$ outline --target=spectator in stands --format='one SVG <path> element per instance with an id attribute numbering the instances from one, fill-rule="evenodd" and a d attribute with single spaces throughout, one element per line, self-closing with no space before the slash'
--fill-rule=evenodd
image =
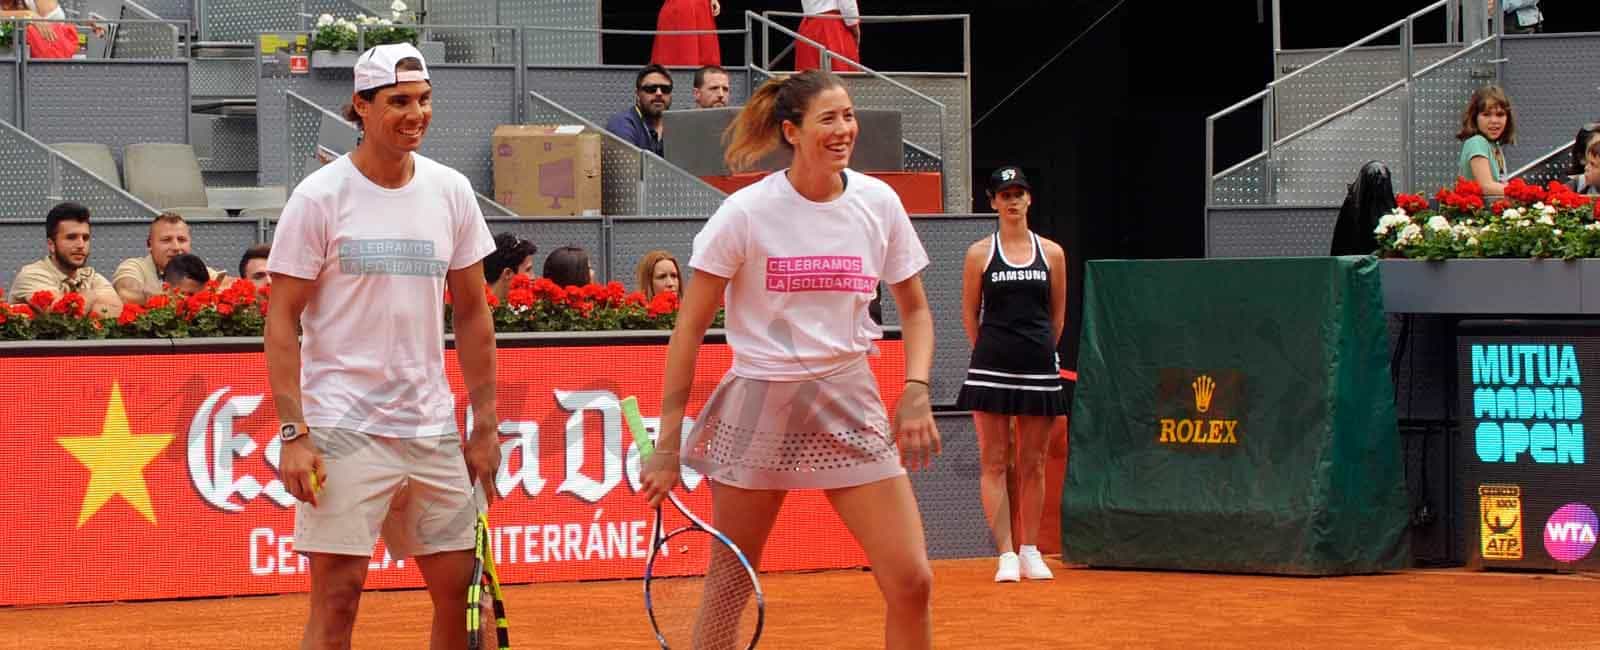
<path id="1" fill-rule="evenodd" d="M 612 116 L 606 126 L 607 130 L 639 148 L 650 151 L 659 156 L 664 155 L 661 132 L 663 113 L 671 107 L 673 85 L 671 75 L 665 67 L 657 64 L 650 64 L 639 71 L 636 77 L 636 104 Z"/>
<path id="2" fill-rule="evenodd" d="M 730 76 L 723 68 L 713 65 L 708 65 L 697 70 L 693 79 L 694 86 L 692 92 L 694 101 L 699 108 L 715 108 L 726 107 L 731 93 L 731 83 Z"/>
<path id="3" fill-rule="evenodd" d="M 1543 16 L 1538 7 L 1539 0 L 1501 0 L 1504 14 L 1504 33 L 1509 34 L 1528 34 L 1539 33 L 1543 31 Z M 1496 0 L 1489 0 L 1489 9 L 1493 10 Z"/>
<path id="4" fill-rule="evenodd" d="M 112 281 L 116 291 L 123 301 L 142 304 L 150 297 L 163 292 L 163 279 L 167 265 L 173 257 L 191 252 L 190 229 L 183 217 L 174 213 L 166 212 L 157 216 L 152 223 L 147 237 L 148 255 L 124 260 L 115 270 Z M 221 279 L 226 273 L 216 269 L 209 269 L 212 279 Z"/>
<path id="5" fill-rule="evenodd" d="M 271 275 L 267 268 L 267 262 L 270 252 L 270 244 L 258 244 L 247 249 L 241 259 L 239 266 L 239 277 L 248 279 L 258 288 L 269 286 L 271 282 Z"/>
<path id="6" fill-rule="evenodd" d="M 833 54 L 847 58 L 852 61 L 860 62 L 859 52 L 862 35 L 857 0 L 802 0 L 802 10 L 807 16 L 799 26 L 798 34 L 819 43 Z M 798 41 L 795 45 L 795 60 L 796 70 L 803 71 L 820 67 L 820 52 L 817 48 Z M 856 67 L 834 60 L 830 61 L 830 70 L 837 72 L 859 71 Z"/>
<path id="7" fill-rule="evenodd" d="M 1457 136 L 1463 143 L 1458 162 L 1460 176 L 1478 183 L 1486 196 L 1503 196 L 1506 180 L 1506 161 L 1502 147 L 1515 142 L 1515 121 L 1511 102 L 1499 86 L 1485 85 L 1474 92 L 1462 117 L 1461 128 Z"/>
<path id="8" fill-rule="evenodd" d="M 647 298 L 652 298 L 660 293 L 670 292 L 677 293 L 680 285 L 680 268 L 677 260 L 670 252 L 663 250 L 656 250 L 646 253 L 641 259 L 636 270 L 639 291 L 643 292 Z"/>
<path id="9" fill-rule="evenodd" d="M 1590 123 L 1583 126 L 1577 134 L 1572 152 L 1573 159 L 1569 171 L 1569 185 L 1580 194 L 1600 194 L 1600 123 Z"/>
<path id="10" fill-rule="evenodd" d="M 79 45 L 77 28 L 71 23 L 59 22 L 49 23 L 30 23 L 24 32 L 29 58 L 42 59 L 59 59 L 70 58 L 78 53 Z M 8 4 L 9 9 L 0 12 L 0 17 L 13 18 L 28 18 L 55 21 L 64 21 L 68 18 L 65 11 L 57 0 L 25 0 L 25 2 Z M 98 25 L 92 25 L 96 34 L 104 35 L 104 28 Z"/>
<path id="11" fill-rule="evenodd" d="M 517 275 L 532 276 L 533 257 L 537 251 L 537 246 L 530 241 L 521 239 L 509 232 L 502 232 L 494 237 L 496 250 L 483 259 L 483 270 L 486 282 L 490 283 L 492 294 L 502 301 L 506 300 L 512 278 Z"/>
<path id="12" fill-rule="evenodd" d="M 85 206 L 71 202 L 65 202 L 52 207 L 46 218 L 46 258 L 21 267 L 9 291 L 9 300 L 14 303 L 26 302 L 33 293 L 42 290 L 49 291 L 59 298 L 69 292 L 76 292 L 84 297 L 87 308 L 104 316 L 113 316 L 121 312 L 122 303 L 109 281 L 87 264 L 90 254 L 90 212 Z"/>
<path id="13" fill-rule="evenodd" d="M 199 292 L 210 278 L 209 270 L 199 256 L 189 253 L 173 256 L 168 262 L 163 272 L 163 280 L 175 290 L 182 294 L 191 294 Z"/>
<path id="14" fill-rule="evenodd" d="M 704 34 L 657 34 L 654 40 L 651 63 L 667 66 L 721 65 L 720 46 L 717 34 L 708 33 Z M 717 29 L 715 17 L 720 15 L 720 0 L 665 0 L 658 15 L 657 30 L 661 32 L 676 31 L 713 31 Z"/>
<path id="15" fill-rule="evenodd" d="M 564 246 L 553 251 L 547 256 L 543 268 L 543 276 L 560 286 L 582 286 L 595 282 L 594 275 L 587 252 L 579 246 Z"/>

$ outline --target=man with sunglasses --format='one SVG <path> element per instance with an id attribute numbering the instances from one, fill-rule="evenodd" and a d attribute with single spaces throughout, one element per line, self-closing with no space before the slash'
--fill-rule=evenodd
<path id="1" fill-rule="evenodd" d="M 606 126 L 609 131 L 631 144 L 664 157 L 661 131 L 663 113 L 672 106 L 672 79 L 668 69 L 655 63 L 644 67 L 636 76 L 636 104 L 612 116 Z"/>

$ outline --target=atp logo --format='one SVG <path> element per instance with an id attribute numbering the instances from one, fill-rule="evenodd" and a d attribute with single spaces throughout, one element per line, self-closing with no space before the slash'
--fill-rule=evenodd
<path id="1" fill-rule="evenodd" d="M 1564 563 L 1578 562 L 1588 556 L 1596 544 L 1596 531 L 1600 529 L 1600 520 L 1593 509 L 1582 503 L 1569 503 L 1556 511 L 1546 523 L 1544 531 L 1544 544 L 1546 550 L 1552 558 Z"/>
<path id="2" fill-rule="evenodd" d="M 1517 485 L 1479 485 L 1480 505 L 1480 521 L 1481 557 L 1486 560 L 1522 560 L 1523 554 L 1521 487 Z"/>

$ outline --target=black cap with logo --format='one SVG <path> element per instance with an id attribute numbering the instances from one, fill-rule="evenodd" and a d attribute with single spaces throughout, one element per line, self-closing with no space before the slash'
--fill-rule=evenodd
<path id="1" fill-rule="evenodd" d="M 988 193 L 994 195 L 1010 187 L 1019 186 L 1031 193 L 1031 187 L 1021 168 L 1014 166 L 1005 166 L 995 170 L 991 175 L 988 184 Z"/>

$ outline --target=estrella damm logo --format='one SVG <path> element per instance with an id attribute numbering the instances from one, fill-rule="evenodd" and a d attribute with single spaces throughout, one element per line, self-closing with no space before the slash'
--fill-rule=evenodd
<path id="1" fill-rule="evenodd" d="M 1521 489 L 1518 485 L 1483 484 L 1479 486 L 1481 557 L 1486 560 L 1521 560 L 1523 556 L 1522 512 Z"/>
<path id="2" fill-rule="evenodd" d="M 1158 422 L 1157 443 L 1164 445 L 1212 449 L 1224 446 L 1237 446 L 1242 433 L 1240 425 L 1244 412 L 1245 385 L 1244 374 L 1236 370 L 1204 370 L 1165 368 L 1160 371 L 1156 398 L 1155 413 Z"/>

